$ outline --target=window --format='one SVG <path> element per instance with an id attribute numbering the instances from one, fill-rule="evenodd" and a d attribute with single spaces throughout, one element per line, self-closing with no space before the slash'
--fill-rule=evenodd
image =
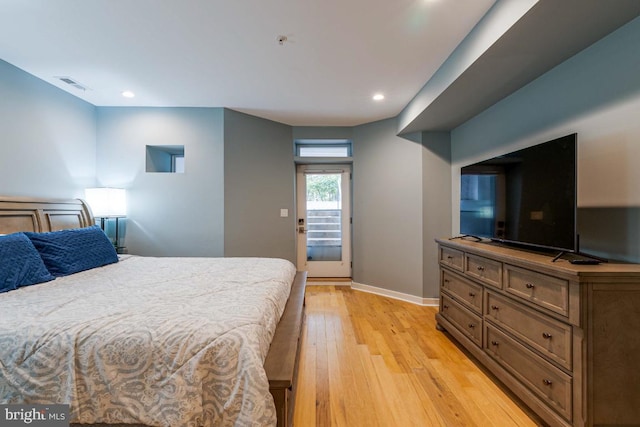
<path id="1" fill-rule="evenodd" d="M 317 140 L 304 139 L 304 140 L 295 140 L 295 154 L 297 157 L 312 158 L 347 158 L 351 157 L 351 141 L 342 139 L 338 140 L 329 140 L 325 139 Z"/>
<path id="2" fill-rule="evenodd" d="M 184 173 L 184 155 L 176 154 L 172 156 L 172 168 L 171 172 L 176 173 Z"/>
<path id="3" fill-rule="evenodd" d="M 146 172 L 177 173 L 184 173 L 185 169 L 184 146 L 180 145 L 154 146 L 147 145 L 146 148 Z"/>
<path id="4" fill-rule="evenodd" d="M 349 151 L 347 146 L 323 146 L 320 145 L 316 146 L 299 146 L 299 157 L 349 157 Z"/>

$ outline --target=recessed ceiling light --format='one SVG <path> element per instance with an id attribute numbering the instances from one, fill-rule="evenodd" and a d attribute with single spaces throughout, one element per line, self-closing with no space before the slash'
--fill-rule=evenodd
<path id="1" fill-rule="evenodd" d="M 128 98 L 133 98 L 135 97 L 135 93 L 129 90 L 126 90 L 122 92 L 122 96 Z"/>
<path id="2" fill-rule="evenodd" d="M 382 100 L 385 98 L 383 94 L 378 93 L 373 96 L 373 100 L 377 101 L 381 101 Z"/>

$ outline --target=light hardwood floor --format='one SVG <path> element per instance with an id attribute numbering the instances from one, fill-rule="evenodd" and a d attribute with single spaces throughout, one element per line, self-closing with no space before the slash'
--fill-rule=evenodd
<path id="1" fill-rule="evenodd" d="M 348 286 L 314 285 L 310 281 L 306 293 L 306 323 L 304 327 L 294 417 L 294 427 L 363 426 L 371 427 L 420 426 L 539 426 L 457 346 L 450 341 L 444 333 L 435 329 L 435 307 L 423 307 L 350 289 Z"/>

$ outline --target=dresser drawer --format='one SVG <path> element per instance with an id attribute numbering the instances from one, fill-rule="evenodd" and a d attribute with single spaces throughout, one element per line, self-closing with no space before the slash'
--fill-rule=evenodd
<path id="1" fill-rule="evenodd" d="M 440 313 L 453 324 L 466 336 L 474 342 L 478 347 L 482 347 L 482 319 L 461 305 L 445 294 L 441 294 L 441 306 Z"/>
<path id="2" fill-rule="evenodd" d="M 543 400 L 547 405 L 555 410 L 568 420 L 572 420 L 572 378 L 555 367 L 488 323 L 485 323 L 485 351 L 501 365 L 510 372 Z"/>
<path id="3" fill-rule="evenodd" d="M 464 259 L 464 252 L 446 247 L 440 246 L 439 256 L 439 260 L 441 264 L 448 266 L 456 270 L 460 271 L 464 271 L 463 265 Z"/>
<path id="4" fill-rule="evenodd" d="M 482 291 L 482 287 L 467 280 L 458 275 L 445 270 L 441 270 L 441 288 L 457 298 L 456 300 L 466 305 L 473 310 L 480 314 L 482 313 L 482 300 L 483 296 Z"/>
<path id="5" fill-rule="evenodd" d="M 504 270 L 504 276 L 505 290 L 509 293 L 524 299 L 545 308 L 568 317 L 569 289 L 569 284 L 567 280 L 554 277 L 509 265 L 505 265 Z"/>
<path id="6" fill-rule="evenodd" d="M 572 367 L 572 330 L 571 326 L 536 311 L 508 298 L 486 291 L 485 308 L 486 318 L 500 326 L 539 352 L 545 357 L 570 371 Z"/>
<path id="7" fill-rule="evenodd" d="M 503 267 L 501 262 L 474 255 L 466 254 L 466 263 L 465 274 L 466 274 L 484 283 L 502 289 L 502 271 Z"/>

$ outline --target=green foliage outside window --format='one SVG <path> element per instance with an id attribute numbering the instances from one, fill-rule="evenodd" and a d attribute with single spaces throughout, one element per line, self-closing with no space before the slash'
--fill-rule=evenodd
<path id="1" fill-rule="evenodd" d="M 341 174 L 317 174 L 315 175 L 307 175 L 307 201 L 339 201 Z"/>

